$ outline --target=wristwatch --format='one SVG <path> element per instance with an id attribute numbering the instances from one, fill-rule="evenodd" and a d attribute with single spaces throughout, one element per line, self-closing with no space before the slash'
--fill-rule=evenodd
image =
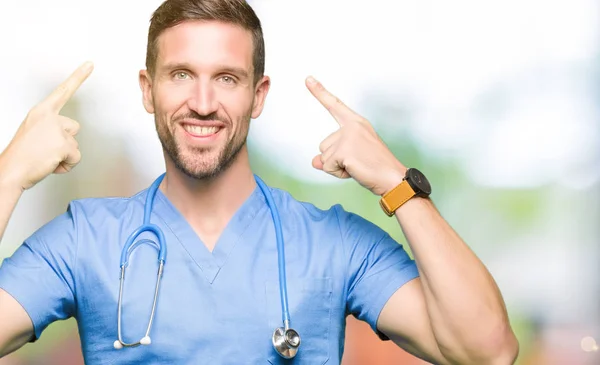
<path id="1" fill-rule="evenodd" d="M 405 176 L 400 184 L 393 189 L 383 195 L 380 201 L 380 205 L 383 210 L 389 217 L 393 216 L 396 210 L 409 200 L 415 196 L 422 197 L 428 197 L 431 193 L 431 186 L 424 174 L 415 168 L 409 168 L 406 172 Z"/>

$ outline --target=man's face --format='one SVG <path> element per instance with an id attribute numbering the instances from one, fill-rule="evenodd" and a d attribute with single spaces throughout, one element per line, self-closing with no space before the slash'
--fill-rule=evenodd
<path id="1" fill-rule="evenodd" d="M 228 167 L 245 145 L 251 118 L 255 118 L 260 115 L 269 86 L 269 80 L 266 76 L 255 85 L 253 65 L 253 42 L 251 33 L 238 26 L 219 22 L 201 22 L 196 21 L 182 23 L 163 32 L 158 39 L 158 55 L 153 78 L 144 71 L 140 72 L 140 84 L 144 93 L 144 104 L 147 111 L 154 114 L 157 132 L 165 152 L 165 158 L 190 177 L 203 179 L 215 176 Z"/>

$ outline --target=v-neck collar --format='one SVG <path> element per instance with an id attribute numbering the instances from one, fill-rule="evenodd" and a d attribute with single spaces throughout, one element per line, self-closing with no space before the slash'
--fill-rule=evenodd
<path id="1" fill-rule="evenodd" d="M 162 192 L 158 190 L 155 199 L 153 213 L 161 217 L 185 250 L 204 274 L 208 282 L 212 284 L 232 251 L 244 235 L 245 231 L 252 222 L 260 210 L 267 208 L 266 201 L 259 187 L 257 185 L 253 192 L 244 202 L 225 227 L 218 239 L 211 253 L 185 218 Z"/>

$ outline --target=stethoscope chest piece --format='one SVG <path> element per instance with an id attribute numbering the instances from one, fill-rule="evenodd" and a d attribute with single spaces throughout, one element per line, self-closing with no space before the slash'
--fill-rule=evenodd
<path id="1" fill-rule="evenodd" d="M 283 358 L 290 359 L 296 356 L 301 340 L 298 332 L 290 328 L 286 329 L 283 327 L 279 327 L 274 331 L 272 341 L 273 345 L 276 350 Z"/>

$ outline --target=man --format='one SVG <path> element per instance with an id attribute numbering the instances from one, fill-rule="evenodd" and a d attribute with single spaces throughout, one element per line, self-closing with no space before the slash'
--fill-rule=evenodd
<path id="1" fill-rule="evenodd" d="M 424 176 L 415 169 L 407 169 L 387 148 L 365 118 L 355 113 L 310 76 L 305 85 L 337 122 L 340 129 L 324 140 L 312 166 L 340 178 L 352 178 L 381 198 L 382 209 L 399 223 L 415 256 L 415 261 L 383 230 L 336 205 L 325 211 L 297 201 L 284 191 L 263 187 L 250 168 L 246 139 L 251 119 L 260 116 L 271 82 L 264 74 L 264 44 L 260 22 L 248 4 L 240 0 L 168 0 L 155 11 L 149 30 L 146 68 L 139 76 L 145 110 L 153 114 L 166 165 L 165 179 L 156 181 L 157 192 L 149 188 L 129 198 L 73 200 L 67 211 L 35 232 L 0 268 L 0 357 L 38 338 L 51 322 L 71 317 L 77 318 L 86 364 L 138 363 L 251 364 L 268 362 L 306 364 L 340 363 L 343 352 L 345 319 L 350 313 L 368 324 L 383 338 L 434 364 L 513 364 L 518 348 L 499 290 L 483 265 L 438 213 L 428 197 L 429 187 Z M 93 69 L 87 62 L 41 103 L 33 108 L 0 158 L 0 235 L 22 193 L 50 174 L 69 172 L 81 160 L 75 137 L 80 125 L 58 113 Z M 129 241 L 135 249 L 129 258 L 123 291 L 118 284 L 124 244 L 143 221 L 159 228 L 168 251 L 156 306 L 153 302 L 158 269 L 163 270 L 162 261 L 157 260 L 156 233 L 146 232 Z M 280 212 L 281 232 L 285 242 L 285 281 L 279 274 L 275 209 Z M 282 322 L 281 284 L 286 284 L 290 325 L 300 336 L 300 341 Z M 271 339 L 277 327 L 283 327 L 283 338 Z M 127 347 L 138 340 L 143 346 Z"/>

